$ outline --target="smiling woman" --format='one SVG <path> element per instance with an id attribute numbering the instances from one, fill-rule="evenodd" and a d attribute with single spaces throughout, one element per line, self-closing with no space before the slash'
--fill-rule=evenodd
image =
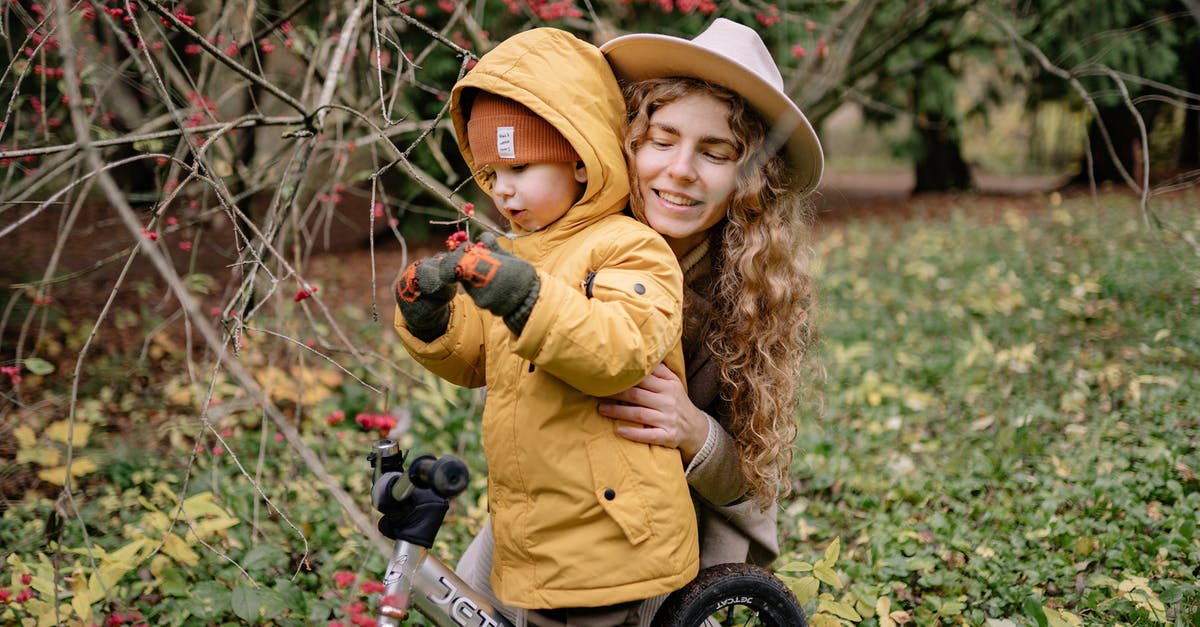
<path id="1" fill-rule="evenodd" d="M 687 385 L 661 367 L 638 385 L 601 403 L 601 413 L 619 421 L 616 431 L 631 440 L 679 448 L 687 466 L 687 478 L 699 507 L 702 567 L 731 562 L 771 563 L 778 555 L 776 499 L 790 491 L 789 471 L 796 428 L 797 391 L 803 386 L 804 358 L 813 338 L 811 284 L 803 241 L 812 209 L 805 197 L 819 182 L 824 163 L 820 144 L 809 122 L 783 91 L 783 80 L 766 46 L 751 28 L 720 18 L 693 40 L 653 34 L 628 34 L 601 47 L 623 85 L 627 108 L 625 148 L 630 165 L 632 212 L 666 238 L 685 272 L 684 332 Z"/>

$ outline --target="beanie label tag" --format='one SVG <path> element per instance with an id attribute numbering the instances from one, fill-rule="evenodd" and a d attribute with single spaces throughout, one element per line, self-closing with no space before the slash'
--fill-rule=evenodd
<path id="1" fill-rule="evenodd" d="M 499 126 L 496 129 L 497 150 L 499 158 L 516 159 L 515 147 L 514 127 L 510 126 Z"/>

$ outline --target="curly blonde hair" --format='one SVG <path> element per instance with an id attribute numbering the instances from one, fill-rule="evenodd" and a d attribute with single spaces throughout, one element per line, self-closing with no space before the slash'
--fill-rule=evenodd
<path id="1" fill-rule="evenodd" d="M 708 340 L 708 347 L 720 365 L 721 397 L 729 406 L 727 429 L 737 445 L 741 471 L 750 488 L 750 495 L 762 508 L 790 493 L 798 393 L 808 350 L 815 341 L 812 310 L 814 299 L 806 252 L 801 239 L 811 221 L 812 205 L 789 187 L 789 164 L 780 152 L 768 155 L 764 147 L 769 129 L 765 121 L 737 94 L 708 82 L 689 78 L 657 78 L 632 83 L 625 88 L 628 115 L 625 144 L 633 190 L 638 189 L 634 155 L 646 136 L 652 114 L 667 104 L 693 94 L 710 95 L 729 106 L 729 126 L 739 143 L 738 182 L 724 220 L 714 226 L 715 318 L 723 321 Z M 637 217 L 645 222 L 642 198 L 634 192 L 630 206 Z"/>

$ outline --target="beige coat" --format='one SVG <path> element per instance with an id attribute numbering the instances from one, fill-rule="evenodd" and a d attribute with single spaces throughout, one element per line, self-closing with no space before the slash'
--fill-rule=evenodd
<path id="1" fill-rule="evenodd" d="M 581 199 L 556 223 L 508 242 L 513 253 L 537 266 L 541 285 L 538 299 L 519 338 L 499 319 L 475 307 L 463 293 L 452 302 L 448 332 L 428 344 L 410 335 L 397 311 L 396 328 L 410 353 L 430 370 L 459 385 L 489 388 L 482 429 L 489 474 L 489 508 L 496 539 L 492 584 L 498 598 L 506 604 L 534 609 L 599 606 L 646 598 L 678 589 L 699 570 L 696 519 L 678 450 L 630 442 L 616 435 L 612 421 L 597 414 L 597 398 L 637 385 L 661 360 L 682 376 L 681 327 L 682 275 L 675 257 L 659 234 L 622 213 L 629 190 L 619 136 L 625 107 L 615 79 L 598 49 L 563 31 L 545 28 L 522 32 L 485 56 L 452 91 L 451 112 L 465 159 L 474 168 L 466 137 L 461 98 L 465 87 L 480 88 L 521 102 L 555 126 L 578 152 L 588 171 L 588 183 Z"/>

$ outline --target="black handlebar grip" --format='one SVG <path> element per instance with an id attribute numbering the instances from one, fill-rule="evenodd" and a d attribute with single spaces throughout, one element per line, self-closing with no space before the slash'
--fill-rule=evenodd
<path id="1" fill-rule="evenodd" d="M 436 459 L 428 455 L 424 455 L 411 462 L 409 469 L 409 476 L 414 485 L 430 489 L 442 497 L 449 499 L 453 498 L 466 489 L 469 479 L 469 470 L 464 462 L 459 458 L 449 455 Z"/>

